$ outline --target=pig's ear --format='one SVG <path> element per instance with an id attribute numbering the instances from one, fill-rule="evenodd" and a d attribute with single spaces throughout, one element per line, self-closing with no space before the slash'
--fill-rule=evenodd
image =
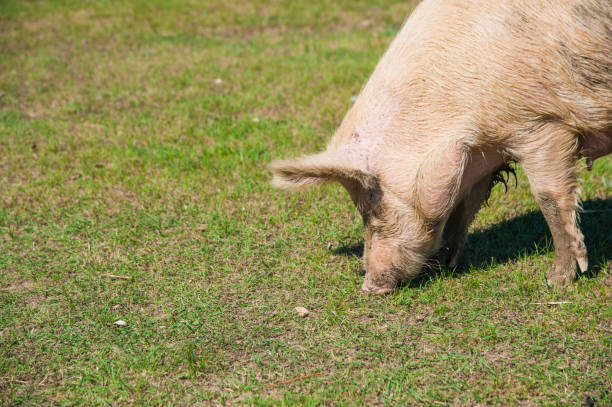
<path id="1" fill-rule="evenodd" d="M 337 181 L 344 185 L 356 182 L 365 189 L 369 189 L 374 187 L 378 184 L 375 175 L 361 168 L 346 155 L 336 151 L 332 151 L 328 150 L 317 154 L 305 156 L 294 159 L 273 162 L 270 167 L 274 174 L 272 181 L 273 185 L 280 188 L 292 190 L 297 190 L 326 182 Z"/>
<path id="2" fill-rule="evenodd" d="M 431 221 L 436 221 L 445 217 L 452 208 L 455 201 L 460 192 L 462 177 L 469 154 L 469 150 L 465 144 L 453 142 L 449 144 L 438 147 L 429 154 L 418 170 L 416 184 L 417 197 L 416 202 L 424 216 Z"/>

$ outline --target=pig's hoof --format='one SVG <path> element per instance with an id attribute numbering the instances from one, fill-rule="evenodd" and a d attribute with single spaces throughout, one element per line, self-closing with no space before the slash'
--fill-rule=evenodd
<path id="1" fill-rule="evenodd" d="M 559 275 L 547 275 L 547 285 L 550 287 L 555 286 L 561 288 L 567 287 L 571 282 L 571 281 L 567 276 Z"/>
<path id="2" fill-rule="evenodd" d="M 588 260 L 586 256 L 580 256 L 582 257 L 578 257 L 577 260 L 578 266 L 581 273 L 585 273 L 587 271 L 588 267 Z"/>
<path id="3" fill-rule="evenodd" d="M 575 274 L 575 270 L 562 270 L 556 267 L 548 273 L 546 277 L 548 286 L 555 286 L 561 288 L 567 287 L 569 285 L 573 282 Z"/>
<path id="4" fill-rule="evenodd" d="M 454 252 L 447 263 L 447 267 L 451 268 L 451 269 L 456 267 L 458 263 L 461 253 L 459 252 Z"/>
<path id="5" fill-rule="evenodd" d="M 387 294 L 393 291 L 395 287 L 377 286 L 376 286 L 372 284 L 365 280 L 361 288 L 362 292 L 366 294 L 373 295 L 382 295 Z"/>

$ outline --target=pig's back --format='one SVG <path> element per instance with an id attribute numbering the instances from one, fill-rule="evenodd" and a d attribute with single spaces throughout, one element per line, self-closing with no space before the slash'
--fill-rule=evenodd
<path id="1" fill-rule="evenodd" d="M 420 143 L 430 144 L 434 138 L 445 138 L 463 130 L 475 138 L 480 134 L 501 139 L 518 131 L 528 122 L 543 120 L 559 120 L 582 131 L 611 128 L 612 121 L 612 0 L 427 0 L 418 6 L 380 61 L 357 101 L 344 122 L 352 131 L 338 133 L 339 138 L 361 127 L 365 137 L 380 139 L 392 138 L 395 146 L 398 138 L 408 141 L 416 149 Z M 377 130 L 381 123 L 385 123 L 384 131 Z"/>

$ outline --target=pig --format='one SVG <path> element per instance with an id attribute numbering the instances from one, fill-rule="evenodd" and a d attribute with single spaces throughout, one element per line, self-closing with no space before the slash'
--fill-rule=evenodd
<path id="1" fill-rule="evenodd" d="M 338 181 L 348 192 L 361 215 L 365 228 L 364 263 L 366 272 L 361 291 L 372 294 L 391 293 L 398 283 L 414 278 L 439 249 L 446 248 L 449 267 L 456 265 L 465 243 L 468 227 L 493 188 L 514 161 L 521 164 L 553 237 L 555 255 L 554 264 L 545 276 L 549 285 L 566 286 L 576 277 L 576 265 L 582 273 L 588 268 L 587 252 L 576 217 L 581 195 L 576 173 L 583 165 L 612 152 L 612 0 L 426 0 L 417 6 L 389 47 L 323 152 L 272 163 L 273 185 L 292 191 L 329 181 Z"/>

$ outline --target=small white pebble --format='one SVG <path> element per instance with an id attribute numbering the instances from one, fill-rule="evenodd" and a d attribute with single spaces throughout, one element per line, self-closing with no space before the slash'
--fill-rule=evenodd
<path id="1" fill-rule="evenodd" d="M 350 102 L 354 102 L 356 101 L 358 97 L 357 95 L 353 95 L 354 96 L 351 96 L 350 100 L 352 101 Z"/>
<path id="2" fill-rule="evenodd" d="M 127 322 L 123 320 L 118 320 L 114 322 L 115 325 L 120 326 L 126 326 L 127 324 Z"/>
<path id="3" fill-rule="evenodd" d="M 257 117 L 253 117 L 255 118 L 252 118 L 252 122 L 255 122 L 256 123 L 260 121 L 261 120 Z"/>
<path id="4" fill-rule="evenodd" d="M 222 80 L 221 78 L 216 78 L 214 81 L 215 85 L 221 85 L 223 81 Z"/>
<path id="5" fill-rule="evenodd" d="M 295 311 L 297 312 L 300 317 L 306 317 L 310 312 L 309 310 L 303 307 L 299 306 L 297 307 L 295 307 Z"/>

